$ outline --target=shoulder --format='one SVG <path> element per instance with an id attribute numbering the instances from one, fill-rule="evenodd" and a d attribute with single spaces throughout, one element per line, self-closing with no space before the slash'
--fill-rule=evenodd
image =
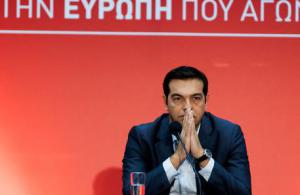
<path id="1" fill-rule="evenodd" d="M 233 122 L 226 119 L 221 118 L 211 113 L 207 112 L 206 114 L 205 112 L 205 118 L 206 116 L 209 120 L 211 124 L 213 129 L 218 132 L 219 135 L 222 136 L 226 136 L 226 137 L 230 136 L 230 137 L 234 136 L 238 134 L 241 135 L 242 133 L 240 125 L 237 124 Z"/>
<path id="2" fill-rule="evenodd" d="M 138 125 L 133 126 L 129 133 L 129 134 L 133 134 L 139 137 L 145 137 L 145 138 L 149 137 L 149 138 L 156 134 L 158 129 L 159 129 L 161 124 L 162 120 L 167 118 L 168 116 L 168 114 L 162 114 L 162 115 L 158 117 L 153 121 L 147 123 L 143 123 Z"/>
<path id="3" fill-rule="evenodd" d="M 208 119 L 212 128 L 212 134 L 214 134 L 218 136 L 217 146 L 219 153 L 225 154 L 229 154 L 226 152 L 238 151 L 242 151 L 242 153 L 244 153 L 245 143 L 244 135 L 242 131 L 240 126 L 237 124 L 228 120 L 218 117 L 210 113 L 206 113 L 205 115 Z M 221 155 L 222 157 L 227 156 L 225 155 Z"/>
<path id="4" fill-rule="evenodd" d="M 209 119 L 212 123 L 214 125 L 217 127 L 221 127 L 226 128 L 226 127 L 230 128 L 231 127 L 237 126 L 239 125 L 235 123 L 226 119 L 221 118 L 209 112 L 206 112 L 205 115 L 205 117 L 209 118 Z"/>

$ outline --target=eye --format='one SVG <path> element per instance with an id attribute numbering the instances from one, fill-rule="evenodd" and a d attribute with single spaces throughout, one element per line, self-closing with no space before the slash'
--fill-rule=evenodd
<path id="1" fill-rule="evenodd" d="M 178 102 L 181 101 L 182 98 L 179 96 L 176 96 L 172 97 L 172 99 L 174 102 Z"/>
<path id="2" fill-rule="evenodd" d="M 174 101 L 178 101 L 182 98 L 178 97 L 174 97 L 173 99 Z"/>
<path id="3" fill-rule="evenodd" d="M 193 99 L 196 101 L 201 101 L 203 97 L 199 95 L 198 96 L 194 96 Z"/>

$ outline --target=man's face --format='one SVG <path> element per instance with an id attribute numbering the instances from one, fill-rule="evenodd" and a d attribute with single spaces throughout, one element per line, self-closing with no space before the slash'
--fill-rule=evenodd
<path id="1" fill-rule="evenodd" d="M 171 81 L 169 84 L 170 92 L 168 96 L 169 97 L 165 97 L 166 106 L 170 115 L 172 121 L 177 121 L 181 123 L 183 122 L 184 114 L 185 116 L 185 111 L 190 107 L 194 114 L 195 125 L 199 125 L 201 119 L 205 111 L 206 107 L 206 98 L 203 92 L 203 82 L 198 79 L 190 79 L 184 80 L 176 79 Z"/>

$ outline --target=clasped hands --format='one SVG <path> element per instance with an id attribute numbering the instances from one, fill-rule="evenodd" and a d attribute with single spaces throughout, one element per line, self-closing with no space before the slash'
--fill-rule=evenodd
<path id="1" fill-rule="evenodd" d="M 193 115 L 194 115 L 193 111 L 189 108 L 186 108 L 184 118 L 182 124 L 182 129 L 180 137 L 184 144 L 186 149 L 187 153 L 190 153 L 194 158 L 198 158 L 202 156 L 204 151 L 202 147 L 196 131 L 195 123 Z M 182 144 L 179 143 L 177 148 L 175 152 L 171 157 L 171 162 L 176 169 L 178 169 L 178 168 L 182 162 L 186 159 L 186 154 L 182 145 Z"/>

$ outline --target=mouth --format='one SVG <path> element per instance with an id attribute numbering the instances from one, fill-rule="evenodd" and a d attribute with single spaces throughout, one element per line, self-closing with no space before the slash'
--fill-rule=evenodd
<path id="1" fill-rule="evenodd" d="M 184 118 L 186 116 L 184 115 L 179 115 L 178 118 Z M 196 117 L 194 114 L 193 116 L 194 120 Z"/>
<path id="2" fill-rule="evenodd" d="M 184 117 L 184 115 L 180 115 L 179 117 L 178 115 L 178 118 L 183 119 Z"/>
<path id="3" fill-rule="evenodd" d="M 183 123 L 184 119 L 184 115 L 181 115 L 177 117 L 177 121 L 181 123 Z"/>

